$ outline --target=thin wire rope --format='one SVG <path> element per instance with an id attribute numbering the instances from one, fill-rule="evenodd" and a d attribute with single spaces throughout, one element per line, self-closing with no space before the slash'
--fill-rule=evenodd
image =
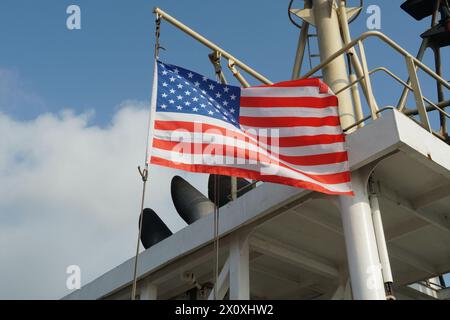
<path id="1" fill-rule="evenodd" d="M 148 172 L 146 168 L 142 173 L 139 168 L 142 177 L 143 183 L 142 195 L 141 202 L 141 206 L 139 224 L 139 229 L 137 242 L 135 259 L 134 268 L 133 280 L 132 289 L 131 300 L 135 300 L 136 298 L 137 276 L 137 272 L 138 260 L 140 245 L 140 240 L 142 231 L 143 217 L 143 211 L 145 196 L 147 178 L 147 174 Z"/>
<path id="2" fill-rule="evenodd" d="M 219 211 L 220 209 L 219 204 L 220 196 L 220 192 L 219 175 L 217 178 L 218 182 L 217 183 L 217 202 L 216 209 L 216 235 L 216 255 L 215 259 L 216 269 L 216 282 L 218 281 L 219 271 L 219 240 L 220 242 L 219 233 Z M 217 290 L 216 288 L 216 292 L 217 294 Z"/>
<path id="3" fill-rule="evenodd" d="M 214 292 L 214 300 L 217 300 L 218 273 L 219 265 L 218 263 L 219 251 L 218 226 L 218 216 L 219 212 L 218 199 L 218 175 L 214 175 L 214 228 L 213 226 L 214 232 L 214 275 L 215 279 Z"/>
<path id="4" fill-rule="evenodd" d="M 144 168 L 141 172 L 141 167 L 138 167 L 138 171 L 141 176 L 143 183 L 140 212 L 139 221 L 139 228 L 137 240 L 136 251 L 134 262 L 133 280 L 132 285 L 131 300 L 136 300 L 137 276 L 137 270 L 139 254 L 140 246 L 140 240 L 142 232 L 144 206 L 145 200 L 146 186 L 148 178 L 148 159 L 150 139 L 150 128 L 152 119 L 149 115 L 147 125 L 147 134 L 145 150 L 144 164 Z M 156 62 L 158 58 L 158 54 L 160 46 L 159 42 L 160 30 L 160 24 L 161 20 L 159 14 L 156 14 L 155 27 L 155 39 L 154 58 L 155 62 L 154 67 L 155 68 L 154 72 L 156 72 L 157 65 Z M 150 99 L 155 99 L 154 94 L 154 89 L 152 91 L 152 98 Z M 153 88 L 157 85 L 153 82 Z M 155 82 L 155 76 L 153 80 Z"/>
<path id="5" fill-rule="evenodd" d="M 156 68 L 156 63 L 159 57 L 159 50 L 160 48 L 165 49 L 160 46 L 159 38 L 160 36 L 160 30 L 161 18 L 159 14 L 156 14 L 155 27 L 155 39 L 154 54 L 155 66 Z M 147 133 L 145 150 L 144 161 L 145 164 L 148 168 L 148 156 L 150 145 L 149 147 L 150 133 L 151 118 L 149 115 L 147 123 Z M 155 79 L 152 80 L 155 81 Z"/>
<path id="6" fill-rule="evenodd" d="M 217 300 L 218 296 L 217 295 L 218 288 L 219 266 L 219 193 L 220 189 L 219 180 L 219 175 L 214 175 L 214 227 L 213 225 L 214 233 L 214 265 L 214 274 L 215 282 L 213 290 L 214 290 L 214 300 Z M 219 68 L 215 68 L 216 72 L 216 78 L 218 82 L 223 83 L 220 72 L 221 74 L 220 56 L 217 56 L 217 60 L 212 62 Z"/>

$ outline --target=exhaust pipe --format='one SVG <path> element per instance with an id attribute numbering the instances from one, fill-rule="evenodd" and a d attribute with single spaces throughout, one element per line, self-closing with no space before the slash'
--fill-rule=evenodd
<path id="1" fill-rule="evenodd" d="M 174 205 L 177 211 L 181 217 L 186 223 L 190 224 L 214 211 L 214 203 L 212 202 L 199 191 L 184 179 L 178 176 L 172 178 L 171 187 L 171 194 Z"/>

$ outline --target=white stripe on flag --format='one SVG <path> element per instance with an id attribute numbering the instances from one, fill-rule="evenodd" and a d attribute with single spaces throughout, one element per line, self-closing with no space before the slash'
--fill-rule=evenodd
<path id="1" fill-rule="evenodd" d="M 299 109 L 290 107 L 284 108 L 281 107 L 269 108 L 241 107 L 240 110 L 240 116 L 257 117 L 299 117 Z M 338 111 L 336 107 L 328 107 L 324 108 L 301 108 L 301 117 L 317 117 L 319 118 L 331 116 L 338 116 Z"/>
<path id="2" fill-rule="evenodd" d="M 192 143 L 216 143 L 245 149 L 253 151 L 258 151 L 265 152 L 264 149 L 284 155 L 291 156 L 303 156 L 325 154 L 330 153 L 341 152 L 346 151 L 344 142 L 329 143 L 331 144 L 314 145 L 295 147 L 281 147 L 264 144 L 262 141 L 258 141 L 262 148 L 258 147 L 254 141 L 244 141 L 220 134 L 216 133 L 201 132 L 180 134 L 171 130 L 155 130 L 154 133 L 155 138 L 156 138 L 168 141 L 176 141 Z"/>

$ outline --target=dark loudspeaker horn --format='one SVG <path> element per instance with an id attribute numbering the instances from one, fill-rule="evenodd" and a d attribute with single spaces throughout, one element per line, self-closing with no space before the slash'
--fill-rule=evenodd
<path id="1" fill-rule="evenodd" d="M 210 174 L 208 182 L 208 196 L 211 201 L 214 201 L 214 177 L 217 176 L 218 178 L 218 206 L 221 207 L 231 201 L 230 197 L 231 193 L 231 176 L 216 175 Z M 237 178 L 237 191 L 245 187 L 250 185 L 251 183 L 245 179 L 241 178 Z M 248 187 L 238 192 L 237 196 L 239 197 L 246 193 L 252 189 L 251 187 Z"/>
<path id="2" fill-rule="evenodd" d="M 435 8 L 435 1 L 425 0 L 406 0 L 401 6 L 401 8 L 417 20 L 421 20 L 426 17 L 432 15 Z"/>
<path id="3" fill-rule="evenodd" d="M 199 191 L 181 177 L 176 176 L 172 179 L 171 186 L 171 194 L 174 205 L 177 211 L 181 217 L 186 223 L 190 224 L 214 211 L 214 203 L 213 203 Z"/>
<path id="4" fill-rule="evenodd" d="M 168 237 L 172 235 L 172 233 L 162 220 L 159 217 L 155 212 L 155 211 L 149 208 L 145 208 L 143 212 L 142 230 L 140 239 L 145 249 L 147 249 L 152 246 Z"/>

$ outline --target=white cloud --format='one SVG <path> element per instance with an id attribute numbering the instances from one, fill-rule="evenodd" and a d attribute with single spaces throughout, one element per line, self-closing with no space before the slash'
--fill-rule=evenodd
<path id="1" fill-rule="evenodd" d="M 30 89 L 30 84 L 25 82 L 17 70 L 13 69 L 0 68 L 0 109 L 9 114 L 17 115 L 22 110 L 27 110 L 26 114 L 27 118 L 38 113 L 43 112 L 47 110 L 46 106 L 42 98 Z"/>
<path id="2" fill-rule="evenodd" d="M 136 167 L 143 162 L 147 125 L 148 110 L 144 104 L 136 102 L 125 102 L 117 112 L 110 126 L 103 128 L 88 123 L 93 114 L 74 114 L 68 110 L 57 114 L 43 114 L 31 121 L 17 121 L 0 112 L 0 299 L 29 298 L 33 299 L 58 298 L 69 292 L 65 286 L 67 276 L 65 272 L 67 266 L 74 264 L 81 267 L 83 285 L 132 256 L 135 250 L 141 189 L 142 185 Z M 147 194 L 146 207 L 152 207 L 174 232 L 186 225 L 176 213 L 170 197 L 170 179 L 176 173 L 184 176 L 202 191 L 206 192 L 206 175 L 194 175 L 159 167 L 150 171 L 152 175 Z"/>

